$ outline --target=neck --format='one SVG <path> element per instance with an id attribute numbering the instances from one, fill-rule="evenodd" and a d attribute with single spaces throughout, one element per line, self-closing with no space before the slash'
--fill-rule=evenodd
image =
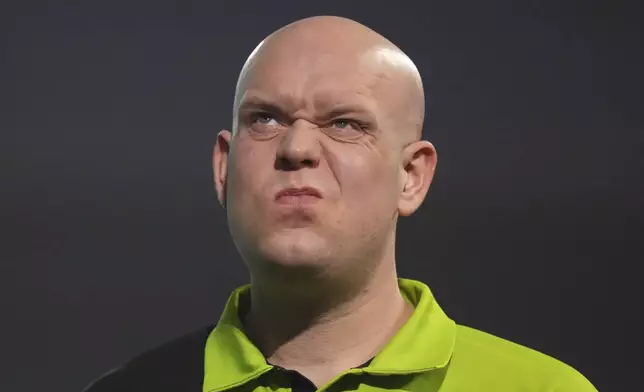
<path id="1" fill-rule="evenodd" d="M 331 281 L 307 285 L 306 293 L 282 288 L 277 290 L 254 278 L 251 285 L 250 309 L 244 321 L 247 333 L 272 364 L 298 371 L 320 386 L 346 369 L 359 366 L 375 356 L 406 321 L 413 311 L 413 307 L 405 301 L 399 290 L 394 263 L 392 262 L 377 271 L 361 284 L 340 284 Z"/>

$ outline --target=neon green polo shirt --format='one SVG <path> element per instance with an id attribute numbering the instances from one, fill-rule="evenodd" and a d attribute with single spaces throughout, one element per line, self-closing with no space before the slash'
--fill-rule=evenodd
<path id="1" fill-rule="evenodd" d="M 596 390 L 588 380 L 573 368 L 551 357 L 528 348 L 471 328 L 458 325 L 444 313 L 425 284 L 413 280 L 399 279 L 399 286 L 404 298 L 414 306 L 414 313 L 394 337 L 370 362 L 359 368 L 349 369 L 317 391 L 359 391 L 488 392 L 591 392 Z M 300 374 L 268 364 L 261 352 L 246 336 L 238 316 L 240 297 L 248 294 L 250 285 L 237 288 L 230 297 L 218 324 L 208 337 L 205 349 L 203 392 L 238 391 L 285 391 L 316 390 L 314 386 Z"/>

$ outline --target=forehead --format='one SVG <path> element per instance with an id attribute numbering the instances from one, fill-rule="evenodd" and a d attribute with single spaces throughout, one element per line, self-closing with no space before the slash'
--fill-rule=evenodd
<path id="1" fill-rule="evenodd" d="M 392 78 L 388 76 L 386 71 L 377 69 L 363 60 L 364 55 L 348 52 L 340 52 L 332 54 L 299 53 L 292 50 L 274 50 L 268 55 L 259 57 L 248 70 L 238 92 L 241 96 L 240 101 L 258 96 L 262 99 L 289 106 L 312 105 L 316 108 L 328 108 L 341 103 L 359 104 L 375 110 L 386 105 L 387 91 L 393 87 Z"/>

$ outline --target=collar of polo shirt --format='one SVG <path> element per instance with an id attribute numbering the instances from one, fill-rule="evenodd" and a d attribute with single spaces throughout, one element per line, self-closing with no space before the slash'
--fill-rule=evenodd
<path id="1" fill-rule="evenodd" d="M 338 376 L 336 380 L 346 374 L 359 373 L 394 375 L 420 373 L 442 368 L 448 364 L 453 352 L 456 333 L 456 324 L 443 311 L 435 300 L 428 286 L 420 282 L 407 279 L 398 279 L 399 287 L 405 299 L 414 305 L 414 312 L 406 323 L 382 350 L 366 367 L 350 369 Z M 203 392 L 219 392 L 242 385 L 273 369 L 273 365 L 267 363 L 265 358 L 257 347 L 251 342 L 243 331 L 239 315 L 240 297 L 248 293 L 251 285 L 245 285 L 233 291 L 226 305 L 218 324 L 208 337 L 205 349 Z"/>

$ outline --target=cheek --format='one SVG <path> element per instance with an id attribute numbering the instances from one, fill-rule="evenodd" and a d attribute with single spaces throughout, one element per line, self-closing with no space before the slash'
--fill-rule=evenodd
<path id="1" fill-rule="evenodd" d="M 370 209 L 375 209 L 387 208 L 382 204 L 388 204 L 397 193 L 398 182 L 396 170 L 380 156 L 364 149 L 364 154 L 350 153 L 341 155 L 336 162 L 335 172 L 345 201 L 351 208 Z"/>
<path id="2" fill-rule="evenodd" d="M 254 194 L 253 189 L 258 189 L 261 184 L 260 180 L 266 176 L 264 172 L 268 166 L 262 159 L 261 150 L 248 144 L 244 140 L 240 140 L 233 145 L 229 170 L 228 188 L 234 198 L 239 199 L 245 198 Z"/>
<path id="3" fill-rule="evenodd" d="M 227 215 L 231 231 L 236 241 L 245 241 L 257 231 L 256 222 L 264 220 L 265 208 L 256 208 L 265 202 L 264 198 L 267 180 L 271 175 L 266 171 L 273 167 L 264 162 L 266 155 L 262 153 L 261 147 L 253 146 L 240 140 L 233 145 L 228 173 L 227 188 Z"/>

